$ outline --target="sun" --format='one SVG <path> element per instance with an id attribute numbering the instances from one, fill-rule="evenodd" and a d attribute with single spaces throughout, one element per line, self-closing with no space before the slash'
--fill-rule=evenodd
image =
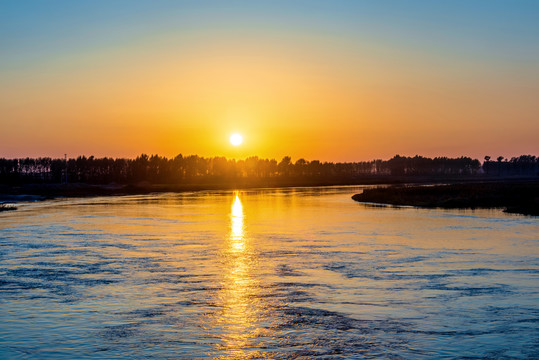
<path id="1" fill-rule="evenodd" d="M 238 133 L 235 133 L 230 136 L 230 143 L 234 146 L 238 146 L 242 144 L 243 143 L 243 139 L 242 135 Z"/>

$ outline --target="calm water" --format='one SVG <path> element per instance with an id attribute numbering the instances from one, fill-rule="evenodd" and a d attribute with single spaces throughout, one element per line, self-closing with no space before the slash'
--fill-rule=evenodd
<path id="1" fill-rule="evenodd" d="M 0 213 L 0 358 L 187 358 L 248 359 L 253 358 L 306 359 L 316 357 L 330 359 L 539 358 L 539 218 L 504 214 L 499 210 L 453 211 L 365 206 L 350 200 L 360 187 L 328 187 L 226 192 L 207 192 L 84 199 L 70 199 L 21 204 L 18 211 Z"/>

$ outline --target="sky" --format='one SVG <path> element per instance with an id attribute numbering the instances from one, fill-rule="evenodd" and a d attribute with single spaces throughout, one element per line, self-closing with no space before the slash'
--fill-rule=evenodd
<path id="1" fill-rule="evenodd" d="M 539 1 L 501 0 L 403 1 L 136 1 L 54 1 L 0 0 L 0 157 L 80 156 L 135 157 L 142 153 L 172 157 L 178 154 L 238 158 L 253 156 L 279 159 L 286 155 L 309 160 L 336 161 L 358 161 L 389 158 L 393 156 L 470 156 L 474 158 L 539 154 Z M 235 147 L 229 143 L 229 136 L 236 132 L 244 135 L 243 145 Z"/>

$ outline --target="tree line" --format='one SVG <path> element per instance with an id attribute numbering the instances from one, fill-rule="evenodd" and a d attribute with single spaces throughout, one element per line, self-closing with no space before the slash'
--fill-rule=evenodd
<path id="1" fill-rule="evenodd" d="M 468 157 L 451 158 L 445 157 L 430 158 L 419 156 L 409 157 L 397 155 L 388 160 L 376 160 L 360 162 L 321 162 L 317 160 L 308 161 L 302 158 L 293 162 L 290 156 L 286 156 L 279 162 L 274 159 L 262 159 L 255 156 L 242 160 L 228 159 L 224 157 L 202 157 L 195 155 L 186 156 L 178 155 L 173 158 L 143 154 L 133 159 L 103 157 L 99 158 L 82 156 L 69 159 L 55 159 L 47 157 L 11 159 L 0 158 L 0 183 L 7 184 L 40 183 L 61 183 L 67 181 L 73 183 L 102 184 L 116 183 L 121 184 L 133 184 L 143 182 L 154 184 L 172 184 L 215 183 L 245 179 L 314 179 L 329 181 L 333 179 L 352 180 L 375 176 L 460 176 L 539 175 L 539 158 L 531 155 L 524 155 L 510 159 L 499 158 L 493 162 L 488 155 L 482 165 L 479 160 Z"/>

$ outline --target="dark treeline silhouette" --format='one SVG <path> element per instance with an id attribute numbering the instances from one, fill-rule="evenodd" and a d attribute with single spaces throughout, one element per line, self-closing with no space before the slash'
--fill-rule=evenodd
<path id="1" fill-rule="evenodd" d="M 483 171 L 488 175 L 494 176 L 527 175 L 539 175 L 539 158 L 531 155 L 521 155 L 521 156 L 508 159 L 501 156 L 497 157 L 496 161 L 491 161 L 489 156 L 485 156 L 485 161 L 483 164 Z"/>
<path id="2" fill-rule="evenodd" d="M 74 183 L 99 184 L 135 184 L 143 182 L 151 184 L 173 184 L 224 183 L 247 179 L 252 180 L 283 180 L 290 179 L 300 181 L 304 179 L 327 181 L 340 179 L 339 183 L 376 176 L 398 176 L 402 177 L 421 176 L 445 177 L 488 176 L 535 176 L 539 174 L 539 158 L 529 155 L 524 155 L 507 160 L 500 156 L 496 161 L 490 161 L 490 157 L 486 157 L 482 166 L 479 160 L 467 157 L 451 158 L 444 157 L 428 158 L 420 156 L 406 157 L 397 155 L 388 160 L 376 160 L 360 162 L 335 163 L 301 159 L 293 162 L 288 155 L 280 161 L 250 157 L 243 160 L 227 159 L 223 157 L 204 158 L 196 155 L 186 156 L 179 155 L 173 158 L 142 154 L 134 159 L 116 158 L 100 158 L 80 156 L 75 159 L 30 158 L 14 159 L 0 158 L 0 184 L 22 184 L 39 183 L 50 184 L 67 182 Z"/>

